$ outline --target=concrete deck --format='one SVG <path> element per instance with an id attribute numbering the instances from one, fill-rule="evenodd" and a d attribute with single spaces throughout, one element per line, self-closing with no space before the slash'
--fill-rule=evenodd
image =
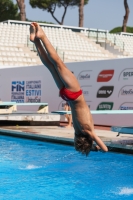
<path id="1" fill-rule="evenodd" d="M 61 143 L 69 145 L 73 145 L 74 131 L 73 127 L 71 128 L 66 128 L 58 126 L 1 126 L 0 129 L 0 135 L 5 135 L 19 137 L 37 140 L 54 142 L 59 143 Z M 101 127 L 99 131 L 99 127 L 95 127 L 95 131 L 98 136 L 102 139 L 109 148 L 109 151 L 113 151 L 127 153 L 133 154 L 133 135 L 129 134 L 121 134 L 118 138 L 117 135 L 118 133 L 110 131 L 111 130 L 106 130 L 103 128 Z"/>

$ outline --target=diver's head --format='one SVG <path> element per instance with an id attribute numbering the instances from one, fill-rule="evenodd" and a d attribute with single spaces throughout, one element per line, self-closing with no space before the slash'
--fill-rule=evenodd
<path id="1" fill-rule="evenodd" d="M 79 152 L 86 155 L 86 157 L 89 153 L 92 147 L 93 142 L 91 138 L 87 135 L 76 135 L 75 133 L 74 144 L 76 151 L 80 151 Z"/>

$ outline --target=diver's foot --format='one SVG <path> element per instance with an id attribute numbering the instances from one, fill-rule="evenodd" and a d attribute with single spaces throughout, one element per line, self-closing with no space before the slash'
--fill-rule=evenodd
<path id="1" fill-rule="evenodd" d="M 72 126 L 73 125 L 69 125 L 65 126 L 65 128 L 71 128 Z"/>
<path id="2" fill-rule="evenodd" d="M 33 42 L 34 42 L 35 38 L 36 30 L 36 28 L 33 23 L 31 23 L 30 28 L 30 41 Z"/>
<path id="3" fill-rule="evenodd" d="M 36 31 L 36 38 L 41 39 L 45 36 L 45 34 L 41 27 L 38 23 L 34 22 L 33 23 L 34 27 L 35 25 Z"/>

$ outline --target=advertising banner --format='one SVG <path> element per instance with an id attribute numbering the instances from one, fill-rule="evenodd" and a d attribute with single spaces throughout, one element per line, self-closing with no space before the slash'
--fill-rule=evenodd
<path id="1" fill-rule="evenodd" d="M 133 58 L 128 58 L 124 59 L 117 59 L 107 60 L 89 61 L 83 62 L 65 63 L 68 68 L 72 71 L 77 78 L 80 84 L 86 102 L 90 110 L 133 110 Z M 43 102 L 48 103 L 49 107 L 49 111 L 62 110 L 64 109 L 65 101 L 59 97 L 59 91 L 54 80 L 52 76 L 48 70 L 43 64 L 39 66 L 15 67 L 11 68 L 6 67 L 0 68 L 0 73 L 1 77 L 0 82 L 0 99 L 3 101 L 26 102 Z M 111 125 L 132 126 L 133 124 L 133 114 L 127 114 L 107 115 L 103 114 L 101 115 L 93 115 L 93 119 L 95 124 L 102 125 L 106 125 L 113 126 Z M 34 106 L 27 109 L 34 110 Z M 22 107 L 21 110 L 26 109 Z"/>
<path id="2" fill-rule="evenodd" d="M 68 67 L 73 71 L 77 78 L 81 86 L 86 102 L 90 101 L 89 102 L 90 106 L 90 110 L 133 110 L 133 57 L 128 59 L 119 59 L 99 61 L 94 61 L 78 63 L 67 63 L 67 67 Z M 133 115 L 122 115 L 93 115 L 94 123 L 96 124 L 113 126 L 111 125 L 132 126 L 133 124 L 132 119 Z"/>

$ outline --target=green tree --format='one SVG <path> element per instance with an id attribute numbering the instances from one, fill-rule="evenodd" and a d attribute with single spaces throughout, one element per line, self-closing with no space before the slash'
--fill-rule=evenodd
<path id="1" fill-rule="evenodd" d="M 113 29 L 109 32 L 112 33 L 117 33 L 122 32 L 122 27 L 117 27 Z M 126 32 L 129 33 L 133 33 L 133 27 L 128 27 L 127 25 L 126 30 Z"/>
<path id="2" fill-rule="evenodd" d="M 49 0 L 30 0 L 30 5 L 34 8 L 38 7 L 39 8 L 43 10 L 45 10 L 50 13 L 55 20 L 58 24 L 63 25 L 65 16 L 67 11 L 68 7 L 72 7 L 79 6 L 80 2 L 80 0 L 51 0 L 53 1 Z M 58 8 L 62 7 L 64 8 L 64 12 L 63 13 L 60 21 L 56 18 L 55 13 L 57 6 Z M 86 4 L 88 3 L 88 0 L 85 0 Z"/>
<path id="3" fill-rule="evenodd" d="M 0 21 L 9 20 L 9 19 L 12 20 L 18 20 L 19 18 L 18 8 L 17 4 L 15 4 L 11 1 L 13 0 L 0 0 L 0 14 L 1 12 L 0 17 Z"/>
<path id="4" fill-rule="evenodd" d="M 16 0 L 17 2 L 17 4 L 20 10 L 20 17 L 21 21 L 26 21 L 26 17 L 25 4 L 25 0 Z"/>
<path id="5" fill-rule="evenodd" d="M 124 0 L 124 1 L 125 15 L 123 21 L 122 32 L 126 32 L 127 30 L 126 29 L 129 16 L 130 11 L 129 8 L 127 0 Z"/>

